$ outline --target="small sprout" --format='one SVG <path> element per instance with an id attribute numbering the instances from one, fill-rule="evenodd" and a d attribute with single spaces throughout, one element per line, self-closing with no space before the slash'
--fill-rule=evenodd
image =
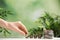
<path id="1" fill-rule="evenodd" d="M 29 35 L 25 38 L 41 38 L 42 36 L 43 30 L 39 28 L 41 27 L 36 27 L 38 28 L 31 28 L 29 31 Z"/>

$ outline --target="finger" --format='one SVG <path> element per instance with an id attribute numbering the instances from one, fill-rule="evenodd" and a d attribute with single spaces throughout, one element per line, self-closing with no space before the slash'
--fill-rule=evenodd
<path id="1" fill-rule="evenodd" d="M 28 32 L 25 26 L 19 21 L 20 22 L 15 22 L 15 26 L 16 24 L 20 30 L 22 30 L 26 35 Z"/>
<path id="2" fill-rule="evenodd" d="M 24 35 L 26 34 L 13 24 L 12 23 L 8 23 L 8 27 L 7 28 L 13 31 L 19 32 L 20 34 Z"/>
<path id="3" fill-rule="evenodd" d="M 26 25 L 23 25 L 19 20 L 18 24 L 19 28 L 23 31 L 24 31 L 26 35 L 28 32 L 25 26 Z"/>

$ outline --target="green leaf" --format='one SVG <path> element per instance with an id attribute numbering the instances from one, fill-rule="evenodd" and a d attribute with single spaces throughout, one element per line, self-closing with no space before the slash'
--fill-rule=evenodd
<path id="1" fill-rule="evenodd" d="M 6 33 L 11 34 L 8 30 L 4 29 L 6 32 Z"/>

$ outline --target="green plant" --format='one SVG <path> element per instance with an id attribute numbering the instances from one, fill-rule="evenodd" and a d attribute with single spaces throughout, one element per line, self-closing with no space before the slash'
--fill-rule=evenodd
<path id="1" fill-rule="evenodd" d="M 12 15 L 14 13 L 12 13 L 6 9 L 4 8 L 0 8 L 0 18 L 4 19 L 5 20 L 6 20 L 8 15 Z M 7 29 L 0 27 L 0 33 L 2 33 L 3 32 L 5 37 L 8 35 L 5 33 L 11 34 Z"/>
<path id="2" fill-rule="evenodd" d="M 42 28 L 38 27 L 34 28 L 32 28 L 29 30 L 29 34 L 26 38 L 30 37 L 31 38 L 38 38 L 36 37 L 41 38 L 43 33 L 43 32 Z"/>
<path id="3" fill-rule="evenodd" d="M 59 37 L 60 35 L 60 16 L 56 15 L 55 16 L 57 17 L 53 17 L 47 12 L 45 12 L 45 15 L 41 17 L 40 16 L 36 22 L 37 23 L 38 23 L 40 27 L 43 26 L 45 27 L 42 27 L 48 30 L 53 30 L 54 31 L 54 35 L 55 37 Z"/>

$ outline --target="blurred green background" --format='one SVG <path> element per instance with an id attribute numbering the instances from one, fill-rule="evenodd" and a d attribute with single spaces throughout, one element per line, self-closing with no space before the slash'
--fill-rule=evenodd
<path id="1" fill-rule="evenodd" d="M 36 19 L 44 14 L 44 11 L 48 11 L 48 12 L 52 13 L 51 16 L 55 15 L 53 14 L 60 15 L 59 12 L 60 14 L 60 0 L 0 0 L 0 7 L 6 8 L 7 9 L 13 12 L 15 14 L 13 15 L 8 15 L 7 20 L 8 21 L 20 21 L 25 25 L 28 30 L 31 28 L 36 27 L 38 26 L 34 23 Z M 6 34 L 9 35 L 6 37 L 23 37 L 21 34 L 11 31 L 12 34 L 10 35 Z M 4 37 L 4 36 L 0 34 L 0 37 Z"/>

